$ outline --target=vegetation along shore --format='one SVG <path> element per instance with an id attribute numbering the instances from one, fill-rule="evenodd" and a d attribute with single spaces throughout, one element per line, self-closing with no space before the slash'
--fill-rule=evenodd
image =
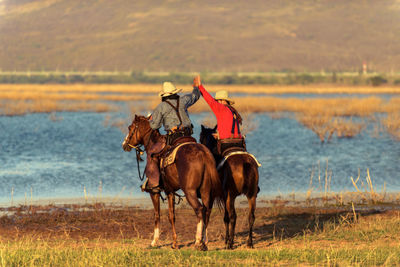
<path id="1" fill-rule="evenodd" d="M 300 85 L 284 86 L 255 85 L 211 85 L 209 90 L 213 92 L 223 89 L 227 89 L 233 94 L 244 95 L 236 98 L 236 107 L 247 116 L 251 114 L 264 112 L 275 118 L 289 117 L 295 119 L 304 126 L 312 130 L 323 143 L 334 136 L 341 138 L 350 138 L 363 132 L 369 124 L 373 125 L 373 134 L 378 136 L 382 131 L 386 131 L 396 139 L 400 141 L 400 87 L 386 86 L 375 87 L 369 86 Z M 71 111 L 105 112 L 126 110 L 127 105 L 130 114 L 144 112 L 152 109 L 160 102 L 157 94 L 160 89 L 160 85 L 150 84 L 105 84 L 101 85 L 71 84 L 60 85 L 52 84 L 0 84 L 0 114 L 8 116 L 23 115 L 29 113 L 51 113 L 54 119 L 54 112 Z M 189 110 L 195 113 L 209 111 L 207 104 L 202 99 Z M 125 128 L 129 121 L 114 120 L 110 123 L 118 127 Z M 177 86 L 186 91 L 190 91 L 190 85 Z M 251 124 L 253 120 L 245 120 Z M 244 127 L 251 128 L 248 124 Z"/>

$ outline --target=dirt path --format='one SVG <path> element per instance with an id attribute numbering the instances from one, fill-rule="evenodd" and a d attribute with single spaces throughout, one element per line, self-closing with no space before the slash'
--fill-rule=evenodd
<path id="1" fill-rule="evenodd" d="M 102 204 L 89 205 L 35 206 L 23 206 L 11 208 L 2 208 L 2 212 L 7 213 L 0 218 L 0 238 L 14 240 L 28 236 L 34 239 L 68 238 L 74 240 L 91 240 L 106 239 L 110 240 L 133 239 L 137 241 L 140 246 L 147 247 L 151 242 L 153 231 L 153 210 L 134 207 L 113 207 Z M 295 237 L 301 236 L 306 232 L 311 233 L 316 230 L 316 225 L 322 227 L 325 221 L 339 221 L 344 218 L 351 220 L 353 214 L 351 210 L 332 208 L 313 208 L 287 207 L 283 205 L 271 207 L 259 207 L 256 211 L 256 220 L 254 228 L 255 248 L 263 248 L 271 246 L 280 241 L 291 240 Z M 181 204 L 176 211 L 176 222 L 179 248 L 192 247 L 196 229 L 196 220 L 193 210 Z M 224 236 L 225 232 L 223 220 L 223 212 L 214 208 L 208 230 L 209 244 L 209 249 L 220 249 L 224 247 Z M 235 244 L 237 248 L 245 247 L 248 232 L 246 208 L 237 208 L 237 219 Z M 171 230 L 167 210 L 163 208 L 161 216 L 161 247 L 169 247 L 171 243 Z M 373 209 L 357 212 L 364 217 L 375 216 L 398 216 L 398 211 L 380 211 Z"/>

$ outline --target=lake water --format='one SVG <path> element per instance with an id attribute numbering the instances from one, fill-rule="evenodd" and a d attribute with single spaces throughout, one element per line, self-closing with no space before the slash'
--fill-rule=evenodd
<path id="1" fill-rule="evenodd" d="M 134 152 L 124 152 L 120 146 L 125 135 L 120 129 L 110 126 L 105 123 L 109 118 L 127 117 L 127 114 L 105 113 L 60 112 L 56 114 L 56 121 L 47 114 L 34 114 L 12 117 L 0 116 L 0 203 L 10 203 L 11 199 L 15 200 L 22 199 L 81 198 L 85 195 L 94 196 L 147 197 L 147 193 L 142 193 L 139 188 L 140 184 Z M 295 120 L 290 118 L 272 119 L 266 113 L 254 115 L 258 128 L 247 135 L 247 149 L 256 156 L 262 165 L 259 170 L 261 195 L 272 196 L 283 194 L 306 192 L 310 187 L 310 177 L 314 172 L 312 184 L 315 189 L 324 188 L 326 171 L 330 180 L 330 190 L 336 192 L 355 190 L 349 177 L 357 177 L 360 169 L 360 179 L 365 182 L 368 168 L 373 182 L 378 191 L 383 189 L 385 182 L 387 191 L 392 192 L 400 191 L 400 143 L 385 134 L 377 138 L 373 132 L 373 125 L 369 125 L 362 134 L 350 139 L 333 138 L 329 143 L 322 144 L 314 133 L 300 124 Z M 199 136 L 200 124 L 209 113 L 191 115 L 195 128 L 195 138 Z M 321 182 L 317 181 L 320 172 Z"/>

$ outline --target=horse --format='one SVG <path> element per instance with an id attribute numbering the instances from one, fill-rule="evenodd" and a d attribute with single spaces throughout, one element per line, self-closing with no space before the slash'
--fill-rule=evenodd
<path id="1" fill-rule="evenodd" d="M 258 163 L 249 153 L 239 153 L 228 157 L 219 170 L 220 178 L 223 184 L 224 196 L 224 205 L 225 211 L 224 216 L 225 230 L 226 228 L 225 243 L 227 249 L 233 249 L 235 229 L 237 215 L 235 209 L 235 200 L 237 196 L 244 194 L 248 200 L 249 209 L 248 220 L 249 232 L 247 241 L 247 245 L 249 248 L 253 248 L 253 227 L 255 219 L 256 200 L 259 189 L 258 184 L 259 178 L 258 167 Z M 216 132 L 216 127 L 213 129 L 201 125 L 200 142 L 211 150 L 216 161 L 218 163 L 224 158 L 217 153 L 217 141 L 213 136 Z"/>
<path id="2" fill-rule="evenodd" d="M 198 219 L 195 243 L 195 247 L 200 250 L 207 250 L 206 231 L 214 201 L 216 199 L 218 206 L 222 207 L 223 197 L 222 186 L 215 165 L 215 161 L 213 156 L 209 150 L 203 145 L 198 143 L 192 143 L 181 146 L 177 151 L 174 163 L 165 167 L 163 178 L 164 191 L 168 199 L 169 218 L 172 228 L 172 235 L 173 239 L 172 248 L 177 248 L 177 236 L 175 226 L 175 192 L 180 189 L 184 192 L 187 201 L 193 209 Z M 125 151 L 129 151 L 133 148 L 140 151 L 140 146 L 143 145 L 145 151 L 149 150 L 152 146 L 165 136 L 160 134 L 158 130 L 153 130 L 150 126 L 149 121 L 146 117 L 136 115 L 128 129 L 129 131 L 124 140 L 122 146 Z M 160 233 L 160 193 L 149 193 L 154 207 L 154 219 L 155 223 L 153 240 L 151 244 L 152 247 L 157 246 Z M 198 198 L 201 198 L 201 204 Z"/>

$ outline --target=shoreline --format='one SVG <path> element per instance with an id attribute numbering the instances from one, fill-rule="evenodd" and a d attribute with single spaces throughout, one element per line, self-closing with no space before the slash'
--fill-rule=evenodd
<path id="1" fill-rule="evenodd" d="M 390 206 L 395 207 L 400 205 L 400 191 L 377 193 L 365 192 L 317 192 L 313 193 L 305 192 L 291 193 L 275 195 L 267 194 L 260 194 L 257 198 L 257 207 L 266 208 L 281 205 L 297 207 L 306 207 L 347 206 L 356 205 L 360 206 L 373 204 L 387 207 Z M 53 206 L 76 205 L 80 206 L 101 204 L 110 207 L 130 207 L 142 209 L 152 209 L 153 207 L 151 200 L 150 195 L 145 196 L 110 196 L 88 197 L 46 197 L 34 199 L 29 199 L 20 197 L 7 201 L 0 201 L 0 209 L 4 210 L 15 207 L 28 206 Z M 247 208 L 248 204 L 247 199 L 243 194 L 236 198 L 235 205 L 238 208 Z M 181 191 L 179 195 L 183 196 L 182 201 L 175 207 L 185 206 L 190 207 Z M 168 209 L 168 202 L 164 193 L 161 196 L 166 199 L 161 202 L 161 209 Z M 176 202 L 178 202 L 178 197 L 176 197 Z"/>

